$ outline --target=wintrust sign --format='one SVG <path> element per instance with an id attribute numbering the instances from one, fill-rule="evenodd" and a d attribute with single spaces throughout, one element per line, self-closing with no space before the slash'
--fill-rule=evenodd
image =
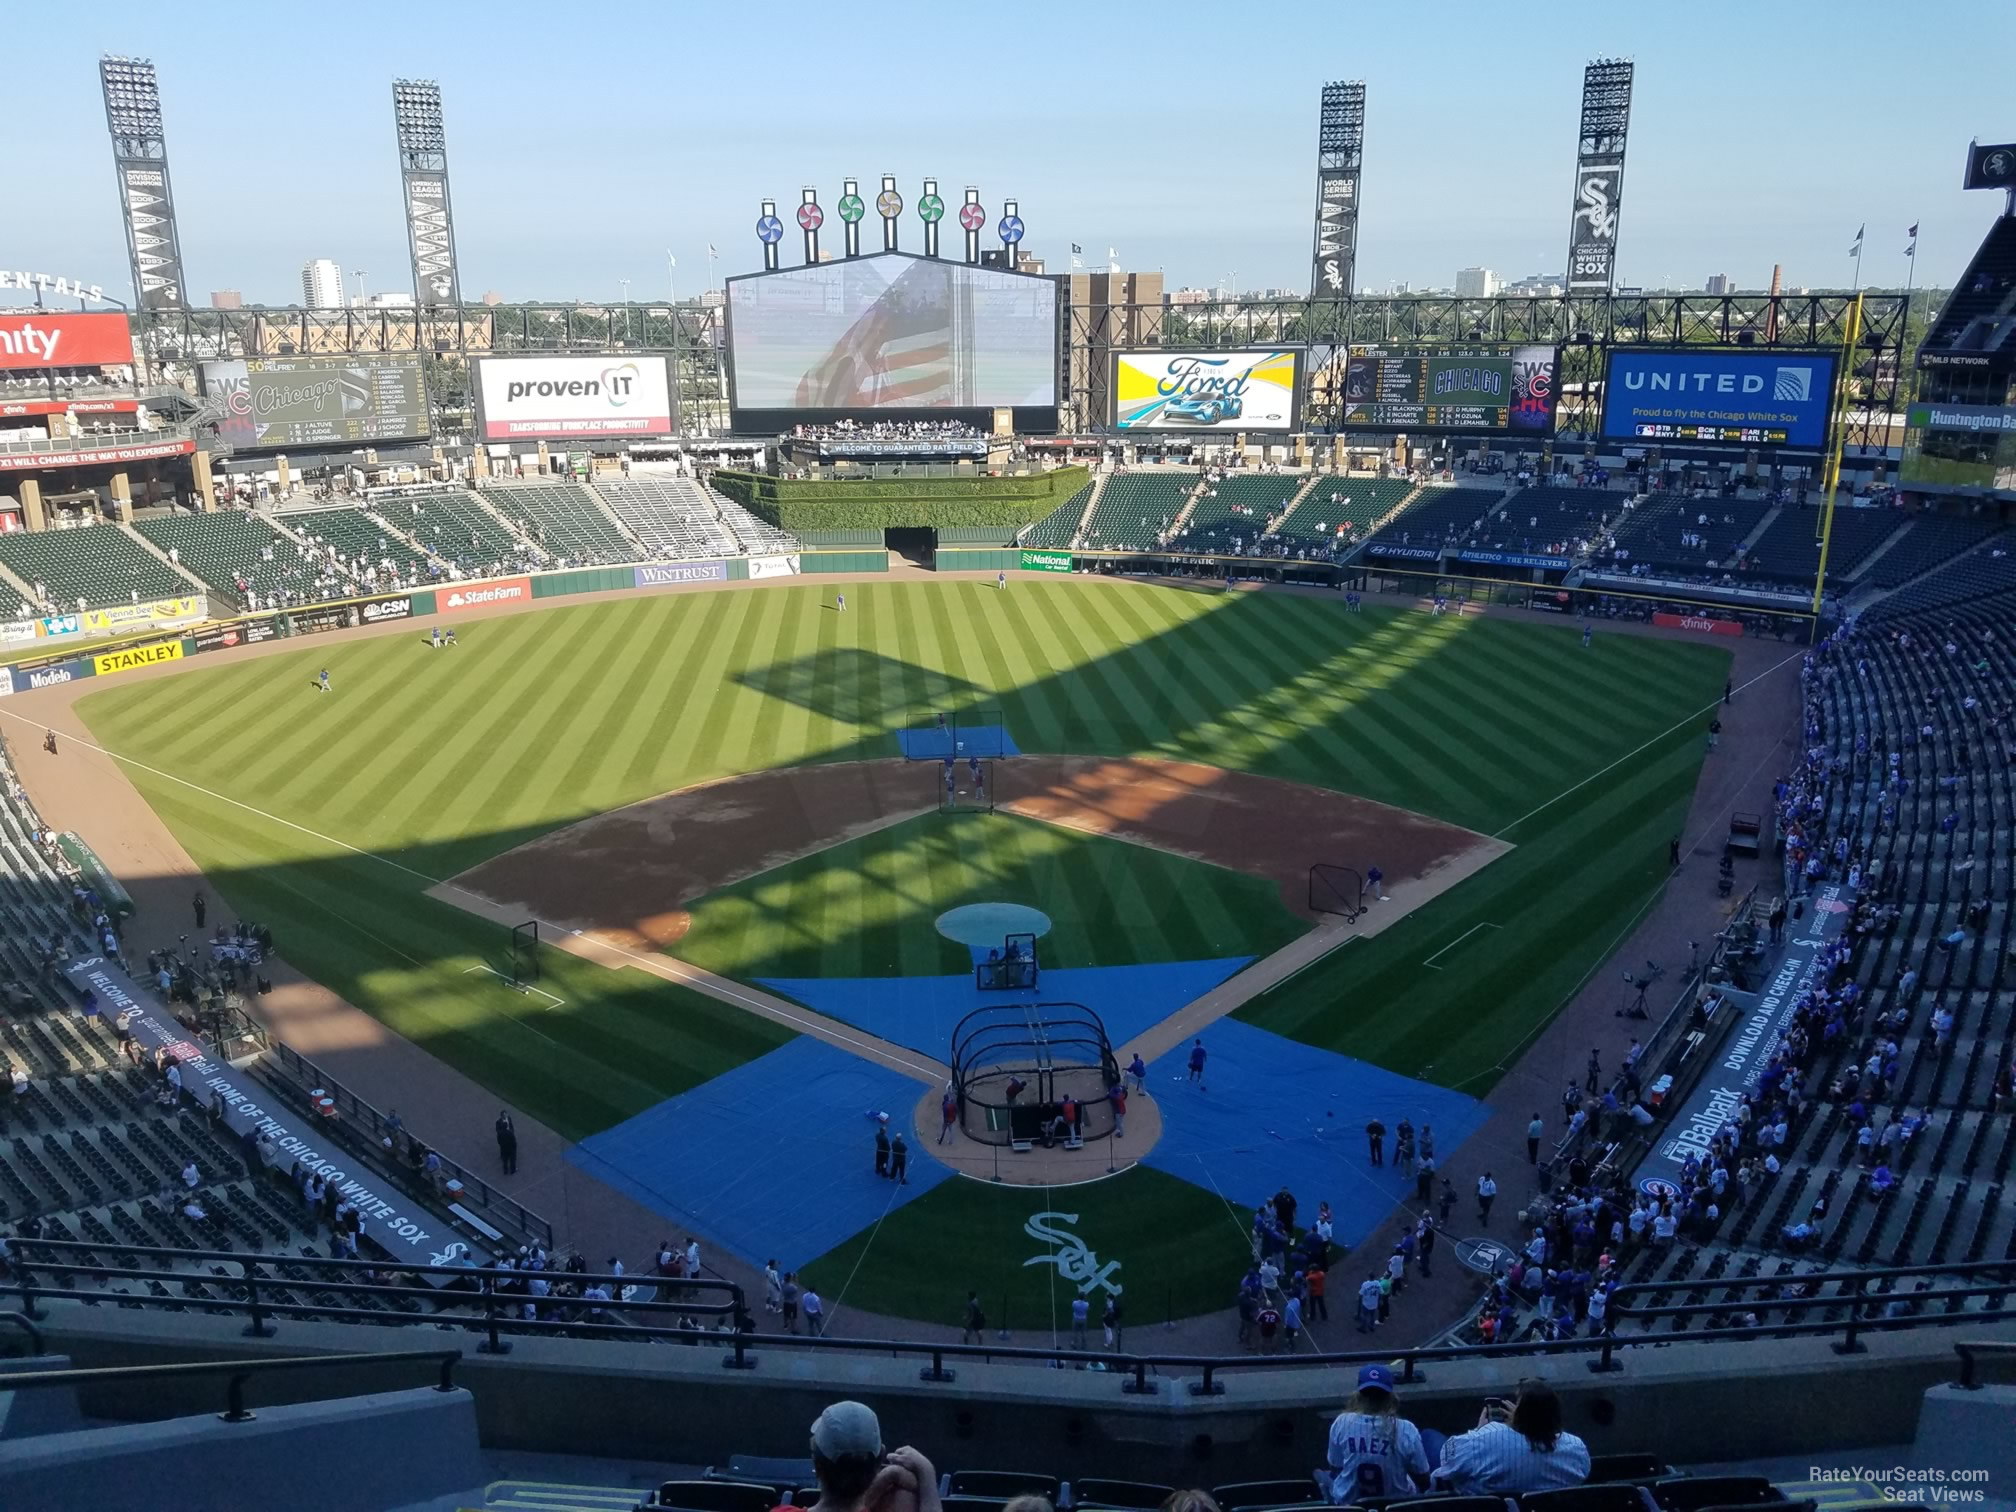
<path id="1" fill-rule="evenodd" d="M 13 370 L 127 365 L 133 361 L 130 327 L 124 314 L 40 313 L 0 315 L 0 368 Z"/>
<path id="2" fill-rule="evenodd" d="M 675 429 L 666 362 L 662 356 L 641 355 L 633 358 L 585 357 L 479 359 L 477 366 L 482 432 L 487 441 L 669 435 Z"/>
<path id="3" fill-rule="evenodd" d="M 460 612 L 502 604 L 531 602 L 532 595 L 530 578 L 522 577 L 472 584 L 437 592 L 436 607 L 440 612 Z"/>

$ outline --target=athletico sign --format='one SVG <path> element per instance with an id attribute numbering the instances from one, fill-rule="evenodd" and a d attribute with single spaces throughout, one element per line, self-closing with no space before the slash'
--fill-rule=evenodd
<path id="1" fill-rule="evenodd" d="M 522 577 L 488 582 L 437 591 L 437 609 L 442 612 L 458 612 L 495 605 L 530 602 L 533 598 L 530 577 Z"/>
<path id="2" fill-rule="evenodd" d="M 1062 573 L 1073 572 L 1073 556 L 1071 552 L 1023 549 L 1020 554 L 1020 570 Z"/>
<path id="3" fill-rule="evenodd" d="M 1656 626 L 1721 635 L 1740 636 L 1744 633 L 1741 622 L 1717 618 L 1686 615 L 1668 612 L 1655 612 L 1652 621 Z"/>
<path id="4" fill-rule="evenodd" d="M 128 319 L 122 314 L 40 312 L 33 314 L 0 315 L 0 369 L 34 369 L 128 365 L 134 360 Z"/>
<path id="5" fill-rule="evenodd" d="M 674 430 L 666 360 L 661 356 L 628 357 L 485 358 L 476 362 L 482 437 L 488 441 L 670 435 Z"/>

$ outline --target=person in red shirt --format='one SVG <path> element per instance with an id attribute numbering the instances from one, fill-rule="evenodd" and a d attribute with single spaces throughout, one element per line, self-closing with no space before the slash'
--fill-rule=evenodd
<path id="1" fill-rule="evenodd" d="M 1328 1317 L 1325 1293 L 1327 1274 L 1321 1264 L 1313 1264 L 1305 1274 L 1309 1300 L 1309 1316 L 1312 1321 L 1318 1319 L 1327 1321 Z"/>
<path id="2" fill-rule="evenodd" d="M 1116 1084 L 1109 1091 L 1109 1099 L 1112 1105 L 1115 1117 L 1115 1127 L 1114 1132 L 1116 1137 L 1124 1137 L 1124 1124 L 1126 1112 L 1127 1095 L 1123 1084 Z"/>
<path id="3" fill-rule="evenodd" d="M 1080 1109 L 1076 1100 L 1067 1094 L 1063 1099 L 1059 1109 L 1063 1122 L 1067 1140 L 1077 1140 L 1080 1117 Z"/>

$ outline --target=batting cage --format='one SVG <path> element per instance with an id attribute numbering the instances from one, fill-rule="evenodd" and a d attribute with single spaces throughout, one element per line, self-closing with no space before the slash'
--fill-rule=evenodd
<path id="1" fill-rule="evenodd" d="M 1310 912 L 1337 914 L 1353 922 L 1363 913 L 1363 877 L 1355 869 L 1323 863 L 1315 863 L 1310 868 L 1308 886 L 1308 907 Z"/>
<path id="2" fill-rule="evenodd" d="M 930 761 L 1002 758 L 1020 753 L 1002 721 L 1002 710 L 996 706 L 963 709 L 939 708 L 913 712 L 906 716 L 899 738 L 902 754 L 909 760 Z"/>
<path id="3" fill-rule="evenodd" d="M 509 979 L 514 986 L 525 987 L 538 980 L 541 974 L 539 923 L 535 920 L 519 924 L 512 928 L 509 955 Z"/>
<path id="4" fill-rule="evenodd" d="M 1108 1090 L 1120 1084 L 1120 1072 L 1102 1020 L 1083 1004 L 1060 1002 L 988 1006 L 966 1015 L 953 1030 L 951 1064 L 963 1132 L 978 1142 L 998 1145 L 1073 1144 L 1107 1136 L 1115 1126 Z"/>

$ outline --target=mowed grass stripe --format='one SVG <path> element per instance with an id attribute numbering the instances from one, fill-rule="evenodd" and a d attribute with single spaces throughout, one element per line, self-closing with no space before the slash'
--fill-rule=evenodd
<path id="1" fill-rule="evenodd" d="M 735 669 L 728 664 L 727 651 L 738 616 L 751 613 L 753 594 L 692 595 L 671 600 L 691 607 L 680 617 L 686 633 L 693 637 L 685 649 L 684 663 L 697 674 L 700 668 L 711 667 L 721 684 L 712 697 L 699 697 L 693 684 L 687 684 L 688 696 L 670 696 L 677 684 L 668 687 L 668 696 L 653 702 L 650 721 L 637 738 L 624 777 L 624 787 L 639 797 L 685 783 L 655 783 L 654 778 L 666 763 L 667 746 L 682 718 L 696 728 L 711 706 L 739 692 L 731 676 Z M 693 781 L 703 775 L 696 762 L 687 766 Z"/>
<path id="2" fill-rule="evenodd" d="M 621 665 L 620 657 L 627 652 L 629 663 L 621 684 L 612 689 L 597 718 L 578 732 L 573 758 L 555 780 L 559 791 L 579 794 L 583 812 L 599 812 L 613 805 L 604 798 L 610 789 L 607 775 L 613 765 L 628 758 L 626 731 L 648 719 L 647 701 L 665 694 L 665 672 L 684 619 L 665 615 L 654 627 L 647 600 L 638 602 L 621 626 L 619 639 L 604 651 L 612 666 Z M 705 596 L 692 595 L 685 602 L 702 602 Z"/>

